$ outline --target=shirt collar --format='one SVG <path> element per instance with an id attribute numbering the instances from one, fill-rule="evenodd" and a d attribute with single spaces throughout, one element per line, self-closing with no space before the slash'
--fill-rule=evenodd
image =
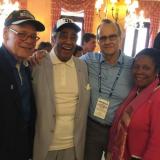
<path id="1" fill-rule="evenodd" d="M 124 56 L 123 52 L 120 51 L 120 53 L 119 51 L 120 55 L 118 59 L 118 64 L 120 64 L 120 65 L 124 63 Z"/>
<path id="2" fill-rule="evenodd" d="M 28 61 L 26 60 L 25 60 L 21 63 L 19 63 L 11 53 L 6 49 L 4 45 L 2 45 L 4 52 L 4 54 L 6 58 L 9 62 L 12 67 L 16 67 L 17 64 L 22 64 L 26 67 L 30 66 L 29 65 Z"/>
<path id="3" fill-rule="evenodd" d="M 74 67 L 73 55 L 67 62 L 62 62 L 57 56 L 55 53 L 54 48 L 53 48 L 50 53 L 50 55 L 51 61 L 53 65 L 61 64 L 65 64 L 71 67 Z"/>
<path id="4" fill-rule="evenodd" d="M 15 67 L 17 63 L 17 61 L 13 55 L 8 51 L 4 45 L 2 45 L 2 47 L 4 51 L 5 52 L 3 52 L 5 57 L 8 61 L 12 67 Z"/>

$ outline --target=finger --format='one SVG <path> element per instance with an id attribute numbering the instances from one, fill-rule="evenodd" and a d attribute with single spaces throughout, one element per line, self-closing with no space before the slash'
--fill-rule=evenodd
<path id="1" fill-rule="evenodd" d="M 39 50 L 41 51 L 37 51 L 35 54 L 35 61 L 39 64 L 41 60 L 45 57 L 47 53 L 46 52 L 48 51 L 44 50 Z"/>
<path id="2" fill-rule="evenodd" d="M 32 66 L 33 66 L 37 64 L 36 59 L 35 61 L 35 56 L 31 56 L 31 58 L 30 56 L 28 60 L 30 64 Z"/>

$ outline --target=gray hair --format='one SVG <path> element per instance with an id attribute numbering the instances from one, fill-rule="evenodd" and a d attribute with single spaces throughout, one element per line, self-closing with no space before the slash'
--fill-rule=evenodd
<path id="1" fill-rule="evenodd" d="M 122 33 L 120 27 L 118 23 L 111 21 L 113 20 L 107 19 L 103 19 L 100 24 L 97 28 L 97 39 L 99 39 L 99 30 L 101 26 L 101 25 L 106 24 L 111 24 L 115 25 L 116 28 L 119 36 L 121 36 Z"/>

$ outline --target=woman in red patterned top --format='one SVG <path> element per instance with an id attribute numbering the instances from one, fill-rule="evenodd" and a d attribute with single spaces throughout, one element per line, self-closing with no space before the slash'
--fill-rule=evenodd
<path id="1" fill-rule="evenodd" d="M 110 134 L 110 141 L 108 147 L 108 152 L 106 160 L 133 160 L 137 159 L 146 160 L 160 160 L 160 123 L 159 125 L 160 119 L 160 85 L 159 74 L 160 66 L 159 68 L 160 62 L 160 57 L 159 59 L 160 54 L 158 50 L 151 48 L 146 48 L 137 54 L 133 63 L 133 68 L 132 68 L 135 85 L 131 91 L 126 99 L 117 111 Z"/>

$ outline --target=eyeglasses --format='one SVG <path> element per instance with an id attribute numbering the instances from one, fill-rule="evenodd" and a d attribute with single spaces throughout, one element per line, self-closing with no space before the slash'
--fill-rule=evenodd
<path id="1" fill-rule="evenodd" d="M 103 36 L 99 37 L 99 41 L 104 42 L 108 39 L 111 41 L 113 41 L 117 40 L 118 36 L 117 34 L 113 34 L 108 36 Z"/>
<path id="2" fill-rule="evenodd" d="M 29 38 L 30 38 L 34 41 L 38 41 L 40 38 L 35 34 L 33 34 L 29 35 L 28 33 L 24 32 L 19 32 L 11 28 L 9 28 L 9 30 L 16 34 L 18 37 L 20 39 L 24 41 Z"/>

